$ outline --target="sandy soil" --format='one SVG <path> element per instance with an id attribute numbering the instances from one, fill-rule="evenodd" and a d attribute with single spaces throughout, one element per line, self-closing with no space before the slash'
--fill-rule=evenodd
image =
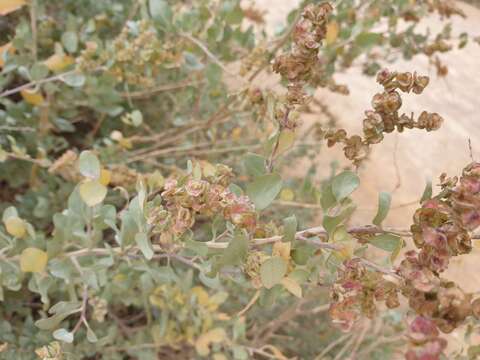
<path id="1" fill-rule="evenodd" d="M 480 160 L 480 45 L 471 42 L 466 48 L 442 54 L 441 59 L 450 68 L 447 78 L 437 78 L 435 69 L 429 65 L 426 56 L 419 56 L 408 62 L 400 61 L 389 66 L 389 68 L 402 71 L 414 71 L 431 76 L 430 85 L 422 95 L 411 95 L 404 97 L 404 111 L 414 111 L 418 114 L 423 110 L 440 113 L 445 119 L 444 126 L 438 131 L 431 133 L 415 130 L 406 131 L 397 135 L 393 134 L 387 135 L 385 141 L 375 147 L 371 155 L 371 159 L 361 171 L 361 187 L 354 196 L 360 208 L 353 222 L 359 224 L 368 223 L 374 216 L 378 193 L 394 189 L 398 181 L 394 158 L 400 175 L 400 187 L 393 193 L 393 207 L 417 200 L 421 196 L 427 179 L 432 179 L 434 184 L 442 172 L 456 176 L 470 160 L 468 139 L 471 139 L 474 158 Z M 380 89 L 373 79 L 363 76 L 357 67 L 337 76 L 338 82 L 348 84 L 352 95 L 346 97 L 319 90 L 315 96 L 328 106 L 339 120 L 340 124 L 350 132 L 360 132 L 363 111 L 370 108 L 370 98 Z M 476 249 L 471 255 L 454 258 L 446 276 L 458 282 L 467 292 L 480 292 L 480 250 Z M 274 32 L 276 27 L 283 22 L 286 15 L 300 1 L 294 0 L 255 0 L 256 4 L 267 11 L 266 18 L 270 33 Z M 480 35 L 480 10 L 462 2 L 461 6 L 467 14 L 467 19 L 456 18 L 452 19 L 454 35 L 466 31 L 474 35 Z M 409 227 L 416 204 L 393 209 L 386 221 L 386 225 L 398 227 Z M 327 151 L 322 149 L 322 154 L 318 158 L 319 176 L 324 177 L 329 171 L 329 163 L 334 160 L 347 165 L 340 151 Z M 432 16 L 424 23 L 434 32 L 439 31 L 441 27 L 438 17 Z M 307 123 L 322 120 L 322 114 L 314 114 L 306 119 Z M 262 84 L 275 83 L 276 79 L 272 76 L 262 79 Z M 459 333 L 453 335 L 461 342 Z"/>

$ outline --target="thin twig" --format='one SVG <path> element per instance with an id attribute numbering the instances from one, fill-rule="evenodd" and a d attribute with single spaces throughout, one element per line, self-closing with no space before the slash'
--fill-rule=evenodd
<path id="1" fill-rule="evenodd" d="M 32 45 L 32 56 L 35 61 L 39 60 L 38 59 L 37 42 L 37 0 L 31 0 L 30 5 L 30 19 L 31 23 Z"/>
<path id="2" fill-rule="evenodd" d="M 366 323 L 363 327 L 357 338 L 349 356 L 349 357 L 351 360 L 355 360 L 357 352 L 367 333 L 370 329 L 370 323 Z"/>
<path id="3" fill-rule="evenodd" d="M 76 333 L 79 329 L 82 323 L 86 322 L 86 312 L 88 304 L 88 286 L 84 285 L 83 289 L 82 298 L 82 303 L 80 317 L 72 331 L 72 333 Z"/>
<path id="4" fill-rule="evenodd" d="M 244 308 L 235 315 L 238 317 L 240 317 L 244 315 L 255 303 L 258 299 L 260 295 L 260 290 L 257 290 L 252 298 Z"/>
<path id="5" fill-rule="evenodd" d="M 397 132 L 395 135 L 393 156 L 393 163 L 395 171 L 396 179 L 396 183 L 394 187 L 391 192 L 393 193 L 398 190 L 401 186 L 401 175 L 397 159 L 398 147 L 398 141 L 399 137 Z"/>
<path id="6" fill-rule="evenodd" d="M 315 360 L 321 360 L 332 350 L 337 346 L 351 337 L 353 335 L 350 333 L 348 333 L 340 337 L 336 340 L 332 342 L 329 343 L 327 347 L 324 348 L 320 354 L 315 357 Z"/>
<path id="7" fill-rule="evenodd" d="M 26 126 L 13 126 L 3 125 L 5 126 L 0 126 L 0 131 L 4 131 L 21 132 L 33 132 L 37 130 L 33 128 Z"/>
<path id="8" fill-rule="evenodd" d="M 304 203 L 292 201 L 289 201 L 277 200 L 272 203 L 275 205 L 289 207 L 295 207 L 309 209 L 316 209 L 320 210 L 322 209 L 321 205 L 309 203 Z"/>
<path id="9" fill-rule="evenodd" d="M 335 360 L 345 359 L 343 357 L 343 356 L 345 353 L 353 344 L 358 337 L 360 335 L 357 335 L 354 331 L 353 333 L 352 331 L 353 335 L 344 345 L 337 354 L 334 359 Z"/>
<path id="10" fill-rule="evenodd" d="M 473 150 L 472 143 L 470 138 L 468 138 L 468 142 L 469 152 L 470 158 L 472 162 L 476 162 L 475 161 L 473 154 Z"/>
<path id="11" fill-rule="evenodd" d="M 0 98 L 9 96 L 27 89 L 40 85 L 47 83 L 52 82 L 63 80 L 64 76 L 70 75 L 76 73 L 76 70 L 71 70 L 60 74 L 43 79 L 35 81 L 30 82 L 19 86 L 15 88 L 7 90 L 1 93 L 0 94 Z"/>
<path id="12" fill-rule="evenodd" d="M 283 124 L 285 124 L 288 122 L 288 118 L 290 113 L 290 108 L 285 109 L 285 114 L 282 123 L 280 123 L 280 125 L 277 138 L 276 139 L 274 146 L 266 164 L 267 172 L 272 172 L 275 159 L 280 143 L 280 141 L 281 133 L 283 129 Z"/>
<path id="13" fill-rule="evenodd" d="M 187 33 L 182 33 L 179 35 L 187 39 L 192 42 L 196 45 L 216 64 L 222 69 L 225 73 L 237 78 L 241 79 L 245 83 L 249 83 L 239 75 L 229 70 L 218 58 L 218 57 L 213 54 L 202 42 L 191 35 Z"/>
<path id="14" fill-rule="evenodd" d="M 186 87 L 198 85 L 202 83 L 201 81 L 195 81 L 186 79 L 186 80 L 178 83 L 168 84 L 164 84 L 155 86 L 141 90 L 127 93 L 128 92 L 122 92 L 121 95 L 123 98 L 127 98 L 136 99 L 146 98 L 158 93 L 167 91 L 171 91 L 184 88 Z"/>

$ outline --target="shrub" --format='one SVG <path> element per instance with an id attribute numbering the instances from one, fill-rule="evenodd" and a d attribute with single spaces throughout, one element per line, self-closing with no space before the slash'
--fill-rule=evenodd
<path id="1" fill-rule="evenodd" d="M 480 221 L 480 164 L 472 161 L 457 178 L 441 175 L 438 195 L 427 185 L 409 230 L 394 230 L 382 226 L 390 207 L 390 193 L 379 193 L 377 213 L 371 224 L 351 226 L 349 221 L 356 208 L 351 196 L 360 184 L 356 171 L 367 161 L 371 148 L 394 130 L 437 131 L 445 120 L 431 108 L 416 115 L 400 111 L 404 94 L 422 94 L 431 80 L 422 74 L 381 69 L 385 61 L 427 55 L 441 77 L 448 73 L 438 54 L 467 45 L 469 34 L 452 35 L 449 16 L 466 16 L 452 1 L 342 1 L 337 4 L 307 0 L 289 14 L 285 28 L 273 39 L 265 35 L 262 11 L 234 0 L 216 1 L 145 0 L 91 1 L 6 0 L 1 2 L 0 93 L 0 141 L 2 220 L 0 231 L 0 357 L 7 359 L 212 359 L 363 358 L 388 359 L 404 352 L 407 359 L 441 359 L 448 343 L 443 334 L 465 325 L 476 328 L 480 299 L 441 277 L 452 257 L 470 252 Z M 362 134 L 350 135 L 333 118 L 303 130 L 300 120 L 316 101 L 328 116 L 329 107 L 311 96 L 319 86 L 348 96 L 348 84 L 337 84 L 334 74 L 359 63 L 366 76 L 375 76 L 382 90 L 372 96 L 372 108 L 365 111 Z M 317 169 L 311 169 L 305 179 L 287 178 L 283 169 L 291 163 L 314 154 L 324 141 L 328 147 L 341 145 L 351 167 L 319 172 L 324 181 L 313 181 Z M 418 30 L 421 18 L 434 11 L 446 21 L 443 31 L 434 35 Z M 279 75 L 285 91 L 260 86 L 257 75 L 270 71 Z M 313 218 L 300 207 L 319 209 L 322 225 L 311 226 Z M 457 359 L 475 358 L 480 350 L 473 345 Z M 368 260 L 372 247 L 381 253 L 382 259 Z M 280 203 L 300 205 L 299 211 L 284 210 Z M 402 251 L 408 242 L 418 250 Z"/>

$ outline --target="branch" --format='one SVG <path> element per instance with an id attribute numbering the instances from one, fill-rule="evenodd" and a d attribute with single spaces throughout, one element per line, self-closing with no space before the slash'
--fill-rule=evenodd
<path id="1" fill-rule="evenodd" d="M 230 75 L 234 77 L 241 78 L 244 83 L 248 83 L 247 81 L 237 74 L 230 71 L 206 46 L 199 40 L 195 38 L 191 35 L 186 33 L 180 33 L 180 37 L 181 36 L 187 39 L 192 42 L 200 48 L 207 56 L 209 58 L 222 69 L 225 73 Z"/>
<path id="2" fill-rule="evenodd" d="M 63 77 L 69 75 L 73 74 L 77 71 L 76 70 L 72 70 L 57 75 L 36 81 L 34 81 L 24 84 L 12 89 L 4 91 L 5 92 L 0 93 L 0 98 L 9 96 L 13 94 L 17 93 L 35 86 L 41 85 L 47 83 L 56 81 L 63 80 Z"/>
<path id="3" fill-rule="evenodd" d="M 79 329 L 82 323 L 86 322 L 86 312 L 88 304 L 88 289 L 87 285 L 84 285 L 83 289 L 82 298 L 82 304 L 80 318 L 71 332 L 75 334 Z"/>

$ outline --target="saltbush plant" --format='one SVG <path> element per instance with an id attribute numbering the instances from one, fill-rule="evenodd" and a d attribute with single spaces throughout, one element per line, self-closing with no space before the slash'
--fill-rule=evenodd
<path id="1" fill-rule="evenodd" d="M 390 209 L 391 194 L 379 193 L 377 214 L 369 224 L 352 225 L 350 219 L 356 207 L 350 196 L 361 184 L 356 172 L 368 159 L 371 149 L 392 132 L 440 130 L 444 119 L 432 108 L 417 114 L 401 111 L 403 95 L 427 92 L 430 78 L 415 72 L 399 72 L 382 68 L 400 57 L 427 56 L 441 77 L 449 73 L 440 53 L 465 46 L 472 38 L 466 33 L 456 34 L 447 20 L 452 16 L 466 16 L 455 3 L 447 0 L 421 1 L 304 1 L 288 15 L 285 27 L 271 39 L 265 30 L 263 14 L 254 4 L 233 0 L 117 0 L 93 1 L 1 0 L 0 5 L 0 194 L 2 217 L 0 239 L 0 357 L 6 359 L 290 359 L 394 359 L 404 355 L 408 360 L 473 359 L 480 353 L 480 348 L 468 340 L 478 332 L 480 299 L 441 277 L 452 257 L 471 252 L 480 222 L 480 164 L 472 160 L 457 177 L 440 176 L 438 192 L 427 184 L 409 229 L 389 229 L 382 225 Z M 348 85 L 335 82 L 335 74 L 353 66 L 361 66 L 366 76 L 375 76 L 381 90 L 372 96 L 371 108 L 357 116 L 363 125 L 362 133 L 353 135 L 340 128 L 326 105 L 312 96 L 319 86 L 348 96 Z M 322 145 L 341 146 L 351 165 L 346 168 L 319 169 L 312 167 L 304 178 L 288 178 L 282 168 L 294 161 L 317 154 Z M 423 18 L 434 12 L 446 24 L 439 34 L 419 29 Z M 327 118 L 306 129 L 301 123 L 302 116 L 318 105 Z M 465 328 L 465 349 L 447 349 L 448 333 Z M 262 73 L 277 74 L 283 87 L 267 88 L 257 81 Z M 316 209 L 315 218 L 304 209 Z"/>

